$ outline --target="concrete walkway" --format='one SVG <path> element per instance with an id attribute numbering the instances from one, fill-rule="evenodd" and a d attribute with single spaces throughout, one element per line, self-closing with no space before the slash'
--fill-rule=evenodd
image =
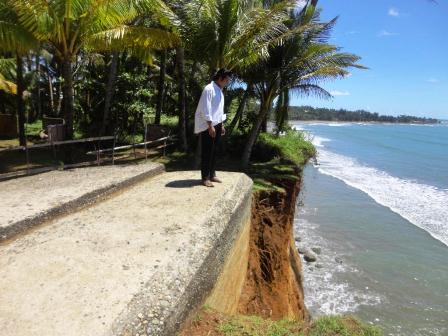
<path id="1" fill-rule="evenodd" d="M 58 215 L 69 212 L 86 205 L 143 179 L 162 173 L 164 169 L 163 165 L 149 162 L 144 164 L 132 165 L 93 167 L 61 171 L 57 171 L 0 182 L 0 241 L 7 239 L 29 228 Z"/>
<path id="2" fill-rule="evenodd" d="M 99 203 L 44 224 L 16 239 L 3 242 L 0 246 L 0 328 L 2 336 L 41 336 L 158 335 L 174 335 L 180 323 L 193 308 L 201 303 L 214 285 L 227 255 L 243 224 L 250 216 L 251 181 L 245 174 L 231 173 L 220 173 L 223 183 L 213 188 L 199 186 L 198 172 L 165 173 L 143 181 Z M 25 195 L 30 201 L 35 198 Z M 68 180 L 66 186 L 72 183 Z"/>

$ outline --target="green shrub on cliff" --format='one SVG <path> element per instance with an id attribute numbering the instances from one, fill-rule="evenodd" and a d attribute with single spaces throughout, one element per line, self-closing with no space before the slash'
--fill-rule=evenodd
<path id="1" fill-rule="evenodd" d="M 290 129 L 283 135 L 279 136 L 269 133 L 261 133 L 253 154 L 254 160 L 248 174 L 254 181 L 254 191 L 268 190 L 284 191 L 281 185 L 277 184 L 279 180 L 297 180 L 301 177 L 297 170 L 302 167 L 308 160 L 316 154 L 316 150 L 314 146 L 310 141 L 306 140 L 303 132 Z"/>
<path id="2" fill-rule="evenodd" d="M 346 336 L 382 336 L 383 332 L 377 327 L 373 326 L 369 326 L 350 316 L 345 317 L 337 316 L 323 316 L 314 321 L 311 326 L 309 333 L 305 334 L 308 336 L 331 336 L 335 335 Z"/>
<path id="3" fill-rule="evenodd" d="M 292 320 L 286 320 L 274 321 L 255 316 L 235 316 L 223 322 L 215 329 L 219 334 L 225 336 L 382 336 L 383 334 L 380 329 L 374 326 L 368 326 L 354 318 L 349 316 L 344 317 L 340 316 L 327 316 L 319 318 L 310 325 Z"/>
<path id="4" fill-rule="evenodd" d="M 284 135 L 277 136 L 270 133 L 261 133 L 254 152 L 257 158 L 269 160 L 273 157 L 278 157 L 281 159 L 289 161 L 299 166 L 305 164 L 307 160 L 316 154 L 316 150 L 312 143 L 306 140 L 303 132 L 291 129 L 287 131 Z"/>
<path id="5" fill-rule="evenodd" d="M 302 328 L 301 324 L 291 320 L 286 320 L 274 321 L 255 316 L 236 316 L 218 326 L 217 331 L 226 336 L 295 336 L 300 335 L 299 332 Z"/>

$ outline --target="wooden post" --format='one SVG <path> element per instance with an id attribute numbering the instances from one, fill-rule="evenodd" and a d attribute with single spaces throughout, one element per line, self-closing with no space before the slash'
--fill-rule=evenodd
<path id="1" fill-rule="evenodd" d="M 145 130 L 144 135 L 144 140 L 145 146 L 144 144 L 145 156 L 145 161 L 147 161 L 148 154 L 147 153 L 147 146 L 146 141 L 147 143 L 147 124 L 145 121 L 144 123 Z"/>
<path id="2" fill-rule="evenodd" d="M 116 139 L 116 131 L 114 134 L 113 144 L 112 153 L 112 165 L 114 165 L 114 155 L 115 151 Z"/>
<path id="3" fill-rule="evenodd" d="M 98 140 L 96 148 L 97 148 L 97 165 L 100 166 L 100 150 L 99 152 L 100 148 L 100 141 Z"/>
<path id="4" fill-rule="evenodd" d="M 25 141 L 25 150 L 26 160 L 27 174 L 28 174 L 30 169 L 29 168 L 29 153 L 27 144 Z"/>

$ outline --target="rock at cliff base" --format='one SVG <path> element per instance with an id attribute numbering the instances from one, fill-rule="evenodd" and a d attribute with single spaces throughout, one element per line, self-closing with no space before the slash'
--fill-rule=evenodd
<path id="1" fill-rule="evenodd" d="M 319 255 L 321 254 L 321 248 L 319 247 L 312 247 L 311 250 L 315 253 Z"/>
<path id="2" fill-rule="evenodd" d="M 335 257 L 335 259 L 334 259 L 337 263 L 342 264 L 343 262 L 343 260 L 339 257 Z"/>
<path id="3" fill-rule="evenodd" d="M 301 244 L 300 243 L 297 247 L 297 252 L 298 250 L 299 254 L 305 254 L 308 250 L 309 252 L 309 249 L 303 245 Z"/>
<path id="4" fill-rule="evenodd" d="M 308 262 L 313 262 L 317 261 L 317 256 L 313 253 L 309 251 L 307 252 L 309 253 L 305 253 L 304 256 L 304 260 Z"/>

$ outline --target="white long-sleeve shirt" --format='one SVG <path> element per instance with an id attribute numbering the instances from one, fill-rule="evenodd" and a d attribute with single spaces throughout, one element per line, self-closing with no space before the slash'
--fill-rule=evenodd
<path id="1" fill-rule="evenodd" d="M 207 129 L 208 127 L 207 121 L 211 121 L 213 126 L 214 126 L 226 120 L 226 116 L 224 113 L 224 96 L 222 91 L 220 87 L 213 81 L 205 86 L 198 104 L 195 114 L 195 124 L 194 133 L 199 133 Z"/>

